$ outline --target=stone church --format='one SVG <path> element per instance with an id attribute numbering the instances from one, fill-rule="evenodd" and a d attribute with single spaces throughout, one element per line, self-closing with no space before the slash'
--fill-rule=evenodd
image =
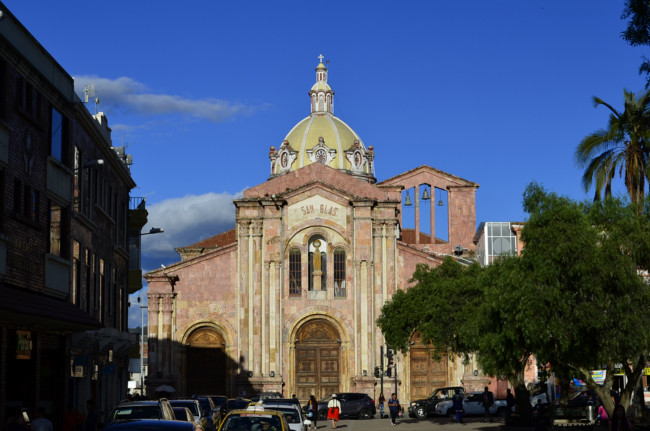
<path id="1" fill-rule="evenodd" d="M 291 129 L 278 148 L 270 146 L 271 175 L 267 181 L 243 192 L 243 197 L 234 201 L 237 227 L 192 245 L 177 248 L 181 261 L 144 275 L 148 283 L 149 359 L 148 388 L 170 383 L 181 394 L 205 393 L 239 395 L 271 390 L 305 399 L 312 393 L 318 398 L 337 391 L 364 392 L 376 399 L 381 381 L 372 374 L 379 363 L 383 336 L 375 323 L 383 304 L 399 289 L 407 289 L 417 263 L 437 267 L 447 255 L 455 256 L 472 249 L 475 230 L 475 195 L 478 184 L 425 165 L 377 183 L 375 169 L 375 147 L 365 144 L 352 128 L 333 114 L 334 92 L 328 83 L 328 70 L 321 58 L 316 70 L 316 81 L 309 92 L 311 113 Z M 397 378 L 383 379 L 388 393 L 397 385 L 400 398 L 407 400 L 428 395 L 434 387 L 459 383 L 467 369 L 451 359 L 432 360 L 429 347 L 421 344 L 415 335 L 408 355 L 396 357 Z M 436 238 L 435 217 L 444 215 L 448 221 L 444 239 Z M 403 229 L 404 206 L 411 206 L 415 228 Z M 420 214 L 427 213 L 429 220 L 421 220 L 428 229 L 421 229 Z M 444 206 L 436 198 L 443 193 L 447 200 Z"/>

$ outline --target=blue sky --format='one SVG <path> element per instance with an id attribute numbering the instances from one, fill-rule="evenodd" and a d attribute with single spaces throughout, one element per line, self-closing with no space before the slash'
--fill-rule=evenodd
<path id="1" fill-rule="evenodd" d="M 477 194 L 477 221 L 525 221 L 521 205 L 523 189 L 533 180 L 553 191 L 581 201 L 592 196 L 581 187 L 581 170 L 574 162 L 574 149 L 584 136 L 606 126 L 608 112 L 605 107 L 594 108 L 591 96 L 597 96 L 617 107 L 622 107 L 623 89 L 643 91 L 644 80 L 637 72 L 642 56 L 650 56 L 647 48 L 631 48 L 619 37 L 626 24 L 621 18 L 623 0 L 574 0 L 360 1 L 170 1 L 4 0 L 7 7 L 72 77 L 80 94 L 87 83 L 94 84 L 100 110 L 107 115 L 115 146 L 125 144 L 133 159 L 132 173 L 138 186 L 131 195 L 147 197 L 150 226 L 163 227 L 166 233 L 143 237 L 143 269 L 147 271 L 179 260 L 173 248 L 191 244 L 234 226 L 233 196 L 269 178 L 269 146 L 278 147 L 289 130 L 309 113 L 308 91 L 314 82 L 319 53 L 329 60 L 329 82 L 335 92 L 335 113 L 359 134 L 366 146 L 374 145 L 378 181 L 425 164 L 480 184 Z M 139 325 L 140 309 L 133 309 L 131 325 Z"/>

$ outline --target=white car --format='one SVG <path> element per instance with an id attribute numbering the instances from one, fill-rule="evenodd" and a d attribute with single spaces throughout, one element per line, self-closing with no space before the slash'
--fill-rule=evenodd
<path id="1" fill-rule="evenodd" d="M 482 401 L 483 401 L 483 391 L 474 391 L 474 392 L 467 393 L 463 399 L 463 408 L 465 412 L 465 415 L 481 415 L 485 413 Z M 446 400 L 436 404 L 435 411 L 436 415 L 451 416 L 455 413 L 452 400 Z M 508 408 L 506 404 L 505 400 L 496 400 L 493 394 L 493 399 L 495 399 L 494 405 L 491 406 L 489 410 L 491 415 L 505 416 Z"/>
<path id="2" fill-rule="evenodd" d="M 305 417 L 299 406 L 294 404 L 274 403 L 271 400 L 267 399 L 263 405 L 263 408 L 280 412 L 284 415 L 291 431 L 307 431 L 307 427 L 305 424 Z"/>

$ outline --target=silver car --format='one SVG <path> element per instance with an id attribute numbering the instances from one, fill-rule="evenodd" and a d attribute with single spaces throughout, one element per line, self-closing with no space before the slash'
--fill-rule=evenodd
<path id="1" fill-rule="evenodd" d="M 266 409 L 275 410 L 281 412 L 285 417 L 291 431 L 306 431 L 307 427 L 305 424 L 305 417 L 300 407 L 294 404 L 288 404 L 274 403 L 270 400 L 267 399 L 263 406 Z"/>

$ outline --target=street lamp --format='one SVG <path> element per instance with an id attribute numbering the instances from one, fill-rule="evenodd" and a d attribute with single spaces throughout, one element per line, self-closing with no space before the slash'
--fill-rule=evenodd
<path id="1" fill-rule="evenodd" d="M 164 232 L 164 228 L 159 228 L 153 227 L 148 231 L 150 232 L 146 232 L 139 234 L 142 236 L 146 235 L 162 233 Z"/>
<path id="2" fill-rule="evenodd" d="M 140 350 L 140 369 L 141 391 L 141 396 L 144 396 L 144 361 L 143 363 L 144 357 L 144 309 L 148 309 L 148 306 L 144 305 L 140 305 L 141 311 L 141 334 L 140 345 L 141 343 Z M 138 303 L 140 303 L 140 296 L 137 297 Z"/>

